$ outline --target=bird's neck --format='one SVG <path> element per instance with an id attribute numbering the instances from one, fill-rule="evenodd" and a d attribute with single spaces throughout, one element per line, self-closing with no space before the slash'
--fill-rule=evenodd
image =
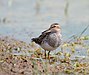
<path id="1" fill-rule="evenodd" d="M 51 31 L 57 33 L 61 33 L 61 30 L 56 28 L 52 28 L 54 29 L 51 29 Z"/>

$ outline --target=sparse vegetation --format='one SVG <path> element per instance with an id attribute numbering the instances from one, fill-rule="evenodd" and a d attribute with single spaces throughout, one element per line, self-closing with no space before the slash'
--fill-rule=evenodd
<path id="1" fill-rule="evenodd" d="M 48 60 L 49 59 L 44 59 L 44 55 L 43 50 L 35 45 L 35 43 L 28 44 L 22 41 L 16 40 L 13 39 L 8 37 L 9 36 L 4 37 L 0 37 L 0 74 L 5 75 L 30 75 L 28 74 L 32 75 L 43 74 L 45 75 L 50 74 L 48 75 L 55 74 L 53 75 L 60 74 L 66 74 L 64 75 L 69 74 L 89 74 L 89 64 L 88 60 L 89 62 L 88 56 L 89 58 L 89 43 L 86 42 L 89 42 L 89 36 L 83 36 L 79 38 L 77 38 L 70 42 L 66 42 L 61 45 L 61 50 L 55 54 L 55 53 L 50 55 L 50 61 L 51 59 L 50 64 Z M 76 57 L 72 59 L 72 56 L 74 56 L 76 52 L 76 50 L 80 50 L 80 53 L 82 48 L 85 52 L 87 49 L 87 53 L 85 57 Z"/>
<path id="2" fill-rule="evenodd" d="M 30 43 L 30 44 L 27 43 L 19 40 L 16 40 L 14 38 L 12 38 L 10 36 L 5 36 L 4 37 L 2 35 L 0 35 L 0 75 L 89 75 L 89 35 L 85 35 L 86 36 L 82 35 L 88 29 L 89 25 L 80 33 L 80 35 L 74 35 L 70 37 L 67 41 L 63 42 L 63 44 L 60 46 L 60 50 L 57 52 L 56 53 L 50 54 L 50 63 L 48 59 L 44 59 L 44 50 L 37 46 L 35 43 Z M 24 19 L 25 17 L 24 16 L 29 16 L 28 19 L 26 20 L 26 22 L 24 21 L 25 23 L 24 24 L 28 21 L 29 21 L 29 24 L 33 23 L 32 26 L 34 26 L 35 25 L 34 22 L 36 22 L 37 23 L 38 19 L 40 19 L 40 20 L 38 24 L 43 23 L 44 22 L 46 24 L 46 21 L 49 19 L 50 19 L 50 17 L 51 17 L 51 19 L 52 21 L 50 21 L 47 23 L 54 21 L 54 19 L 57 19 L 56 15 L 59 17 L 61 15 L 61 11 L 58 11 L 58 8 L 57 11 L 56 11 L 56 9 L 54 10 L 52 8 L 50 8 L 52 3 L 48 4 L 49 5 L 49 7 L 44 8 L 45 6 L 42 7 L 43 4 L 41 4 L 41 2 L 42 0 L 40 0 L 35 2 L 35 14 L 36 14 L 35 16 L 33 16 L 35 18 L 36 15 L 39 15 L 41 13 L 41 15 L 43 14 L 48 15 L 48 17 L 46 16 L 45 18 L 43 15 L 42 17 L 44 17 L 44 18 L 41 19 L 40 18 L 36 18 L 37 20 L 35 21 L 35 19 L 32 18 L 32 16 L 31 16 L 26 13 L 29 13 L 30 14 L 33 15 L 33 14 L 31 14 L 31 13 L 33 13 L 32 9 L 30 11 L 26 11 L 29 10 L 30 7 L 32 7 L 32 6 L 27 6 L 27 7 L 24 7 L 24 8 L 27 8 L 28 7 L 28 9 L 27 10 L 23 10 L 23 7 L 22 6 L 19 6 L 19 8 L 18 8 L 18 5 L 19 3 L 16 2 L 17 3 L 16 5 L 17 7 L 14 6 L 13 4 L 13 7 L 11 8 L 13 2 L 12 0 L 9 0 L 8 4 L 9 10 L 8 11 L 6 10 L 6 11 L 4 11 L 5 13 L 10 13 L 6 15 L 6 16 L 4 15 L 5 17 L 2 18 L 0 17 L 0 23 L 6 24 L 12 22 L 13 19 L 14 18 L 14 16 L 16 16 L 17 15 L 18 17 L 15 17 L 15 18 L 18 18 L 16 21 L 13 21 L 13 22 L 22 22 L 21 24 L 22 25 L 23 22 L 22 21 L 20 21 L 22 17 L 24 20 L 26 19 Z M 65 16 L 66 19 L 68 19 L 70 13 L 69 10 L 70 10 L 70 3 L 69 0 L 65 0 L 66 1 L 66 4 L 64 8 L 64 16 L 61 16 L 60 18 L 58 18 L 58 22 L 59 22 L 59 20 L 62 20 L 60 19 L 61 17 L 64 17 Z M 53 12 L 52 14 L 53 14 L 53 16 L 50 16 L 50 12 L 47 11 L 51 9 L 51 12 Z M 82 51 L 87 55 L 84 56 L 81 54 L 81 51 Z M 86 20 L 87 15 L 85 16 L 83 15 L 84 20 Z M 17 11 L 16 8 L 18 8 L 19 11 L 19 13 Z M 15 10 L 13 11 L 12 9 L 14 8 Z M 79 13 L 82 12 L 81 9 L 80 12 L 77 13 Z M 78 18 L 79 16 L 77 17 L 77 15 L 76 15 L 76 18 Z M 17 13 L 15 14 L 15 12 L 14 11 L 16 11 Z M 81 54 L 79 57 L 78 54 Z M 31 20 L 29 20 L 29 18 L 31 18 Z M 13 16 L 10 18 L 11 15 Z M 21 12 L 20 12 L 20 9 L 21 9 Z M 1 14 L 1 16 L 4 14 Z M 11 24 L 11 25 L 14 25 L 14 24 Z M 78 8 L 77 10 L 80 9 Z M 22 16 L 21 18 L 19 17 Z M 41 10 L 43 8 L 43 10 Z M 83 10 L 84 12 L 85 10 Z M 55 11 L 54 13 L 53 11 Z M 55 13 L 55 12 L 57 12 L 57 13 Z M 84 14 L 86 14 L 83 12 Z M 47 12 L 48 14 L 46 14 Z M 22 14 L 21 16 L 20 14 Z M 19 14 L 20 16 L 18 16 Z M 80 18 L 82 18 L 81 16 Z M 33 20 L 33 22 L 31 22 Z M 31 33 L 31 35 L 33 34 Z M 30 2 L 27 2 L 30 3 Z M 79 2 L 82 3 L 82 2 Z M 77 5 L 74 5 L 77 6 Z M 80 5 L 79 5 L 80 8 Z M 0 6 L 3 7 L 3 6 Z M 60 10 L 60 7 L 59 10 Z M 72 15 L 75 16 L 75 15 Z M 19 25 L 19 24 L 16 24 Z M 60 4 L 58 6 L 59 6 Z M 53 6 L 54 7 L 54 5 Z M 88 6 L 88 5 L 86 7 Z M 7 9 L 6 7 L 5 7 Z M 59 13 L 60 12 L 60 14 Z M 30 35 L 28 37 L 30 36 Z"/>

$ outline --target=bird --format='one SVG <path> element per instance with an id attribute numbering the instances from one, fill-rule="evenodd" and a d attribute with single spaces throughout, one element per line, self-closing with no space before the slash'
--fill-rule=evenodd
<path id="1" fill-rule="evenodd" d="M 46 30 L 41 33 L 41 35 L 36 38 L 33 38 L 31 39 L 33 43 L 34 42 L 42 47 L 45 51 L 45 59 L 46 57 L 46 51 L 48 51 L 48 58 L 51 58 L 49 56 L 51 51 L 55 50 L 61 45 L 62 39 L 61 28 L 59 24 L 57 23 L 52 23 L 54 24 L 50 24 L 52 25 Z"/>

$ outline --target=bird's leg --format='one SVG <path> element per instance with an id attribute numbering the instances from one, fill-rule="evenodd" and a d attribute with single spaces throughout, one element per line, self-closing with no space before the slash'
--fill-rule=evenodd
<path id="1" fill-rule="evenodd" d="M 48 53 L 48 58 L 50 64 L 50 55 L 49 57 L 50 53 L 50 50 Z"/>
<path id="2" fill-rule="evenodd" d="M 46 58 L 46 49 L 45 51 L 45 60 Z"/>
<path id="3" fill-rule="evenodd" d="M 49 57 L 50 53 L 50 50 L 48 53 L 48 59 L 50 59 L 50 55 Z"/>

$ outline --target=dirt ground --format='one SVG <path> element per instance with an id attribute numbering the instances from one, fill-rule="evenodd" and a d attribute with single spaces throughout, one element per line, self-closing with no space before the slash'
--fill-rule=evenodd
<path id="1" fill-rule="evenodd" d="M 76 74 L 85 75 L 83 74 L 88 75 L 89 73 L 89 63 L 84 62 L 84 63 L 81 62 L 77 60 L 74 60 L 74 62 L 71 61 L 70 58 L 63 59 L 59 60 L 61 59 L 57 59 L 53 57 L 52 57 L 51 61 L 52 61 L 50 64 L 48 59 L 43 59 L 43 55 L 40 51 L 40 49 L 38 49 L 37 48 L 37 47 L 32 44 L 28 44 L 22 41 L 16 40 L 10 37 L 6 36 L 7 37 L 0 37 L 0 75 L 59 75 L 59 74 L 63 75 L 67 75 L 71 74 L 70 75 Z M 29 56 L 25 54 L 29 53 L 30 54 Z M 34 49 L 37 49 L 36 52 Z M 32 53 L 31 50 L 34 50 Z M 24 54 L 21 54 L 22 52 Z M 19 52 L 20 54 L 18 54 Z"/>

